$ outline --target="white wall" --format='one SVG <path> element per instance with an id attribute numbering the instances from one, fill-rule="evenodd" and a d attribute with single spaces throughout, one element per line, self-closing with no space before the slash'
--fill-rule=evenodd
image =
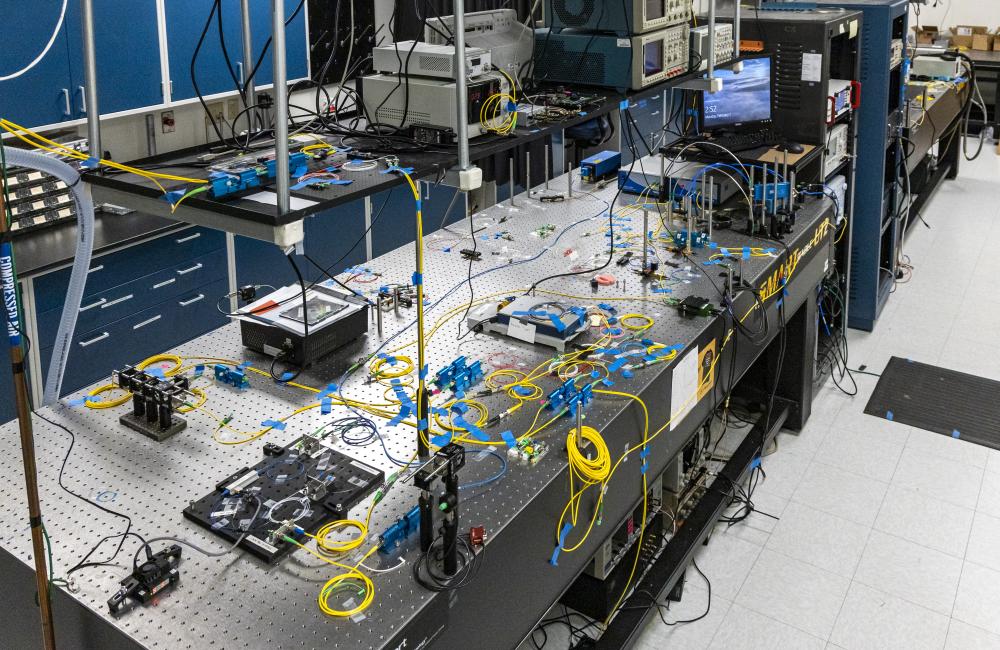
<path id="1" fill-rule="evenodd" d="M 968 25 L 985 25 L 993 29 L 1000 27 L 1000 0 L 931 0 L 929 4 L 919 6 L 919 21 L 921 25 L 934 25 L 945 28 L 961 24 Z M 911 6 L 911 25 L 915 24 L 917 6 Z"/>

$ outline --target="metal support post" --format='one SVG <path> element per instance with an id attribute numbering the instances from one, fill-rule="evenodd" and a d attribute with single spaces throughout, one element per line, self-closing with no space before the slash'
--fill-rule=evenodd
<path id="1" fill-rule="evenodd" d="M 290 208 L 290 198 L 289 194 L 290 182 L 288 131 L 288 109 L 285 26 L 284 0 L 272 0 L 272 31 L 274 109 L 275 166 L 278 214 L 286 214 Z"/>
<path id="2" fill-rule="evenodd" d="M 83 109 L 87 116 L 88 144 L 90 155 L 94 158 L 100 159 L 104 157 L 101 142 L 100 115 L 97 91 L 97 78 L 93 7 L 93 0 L 81 0 L 81 21 L 83 49 L 84 81 L 85 85 L 83 90 L 85 102 Z"/>
<path id="3" fill-rule="evenodd" d="M 694 231 L 694 206 L 693 197 L 689 194 L 687 198 L 687 222 L 686 253 L 689 257 L 693 252 L 692 247 Z"/>
<path id="4" fill-rule="evenodd" d="M 549 189 L 550 169 L 549 164 L 549 159 L 550 145 L 546 144 L 545 147 L 545 156 L 543 164 L 544 171 L 545 185 L 545 190 L 548 191 Z"/>
<path id="5" fill-rule="evenodd" d="M 782 182 L 787 183 L 789 178 L 788 152 L 786 148 L 783 154 L 783 163 Z M 789 207 L 787 199 L 784 202 L 786 210 Z M 777 191 L 777 184 L 776 189 Z M 789 194 L 790 197 L 790 191 Z"/>
<path id="6" fill-rule="evenodd" d="M 525 154 L 525 172 L 526 180 L 525 184 L 526 196 L 530 199 L 532 187 L 530 171 L 531 173 L 531 164 L 530 151 L 526 147 Z"/>
<path id="7" fill-rule="evenodd" d="M 716 0 L 710 0 L 709 5 L 709 22 L 708 26 L 709 42 L 708 65 L 708 78 L 713 79 L 716 63 L 716 33 L 715 29 L 716 25 Z"/>
<path id="8" fill-rule="evenodd" d="M 7 331 L 10 348 L 11 369 L 13 377 L 14 399 L 19 427 L 32 546 L 43 646 L 47 650 L 55 649 L 55 642 L 43 532 L 43 526 L 37 480 L 37 474 L 33 432 L 26 374 L 26 362 L 20 339 L 26 325 L 20 320 L 14 272 L 13 248 L 7 237 L 7 211 L 4 199 L 3 183 L 0 179 L 0 256 L 0 279 L 6 312 Z"/>
<path id="9" fill-rule="evenodd" d="M 567 198 L 572 198 L 572 164 L 567 162 L 567 194 L 568 194 Z"/>
<path id="10" fill-rule="evenodd" d="M 739 59 L 741 52 L 740 42 L 741 34 L 741 0 L 734 0 L 734 21 L 733 26 L 734 48 L 733 59 Z"/>
<path id="11" fill-rule="evenodd" d="M 515 184 L 514 173 L 515 169 L 513 155 L 509 160 L 509 177 L 508 181 L 509 195 L 509 208 L 515 208 Z"/>
<path id="12" fill-rule="evenodd" d="M 707 221 L 707 235 L 710 242 L 712 238 L 713 228 L 714 195 L 715 188 L 714 177 L 709 177 L 709 193 L 708 206 L 706 215 Z"/>
<path id="13" fill-rule="evenodd" d="M 650 244 L 648 237 L 649 229 L 648 220 L 649 222 L 649 211 L 643 207 L 642 214 L 643 212 L 643 230 L 642 235 L 643 247 L 642 270 L 644 273 L 649 271 L 648 255 Z"/>
<path id="14" fill-rule="evenodd" d="M 455 57 L 456 95 L 456 114 L 461 117 L 457 121 L 458 161 L 459 170 L 465 170 L 470 169 L 469 138 L 467 121 L 464 116 L 468 115 L 467 96 L 467 84 L 465 51 L 465 5 L 464 0 L 454 0 L 453 9 Z"/>
<path id="15" fill-rule="evenodd" d="M 256 105 L 254 81 L 249 77 L 253 67 L 254 61 L 252 45 L 252 32 L 250 10 L 250 0 L 241 0 L 242 57 L 240 81 L 243 87 L 243 93 L 246 98 L 246 106 Z M 255 110 L 247 110 L 247 133 L 252 132 Z"/>

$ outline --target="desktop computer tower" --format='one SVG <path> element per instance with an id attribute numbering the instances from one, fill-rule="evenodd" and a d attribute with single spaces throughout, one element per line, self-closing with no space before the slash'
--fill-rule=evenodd
<path id="1" fill-rule="evenodd" d="M 773 68 L 772 115 L 775 130 L 790 141 L 821 146 L 825 144 L 828 129 L 829 85 L 831 79 L 857 79 L 858 52 L 862 23 L 862 12 L 830 9 L 821 11 L 761 9 L 745 17 L 741 27 L 742 51 L 762 51 L 771 55 Z"/>

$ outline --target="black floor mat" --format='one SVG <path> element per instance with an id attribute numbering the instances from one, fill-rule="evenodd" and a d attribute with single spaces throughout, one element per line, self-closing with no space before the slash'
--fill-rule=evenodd
<path id="1" fill-rule="evenodd" d="M 865 409 L 865 413 L 1000 450 L 1000 382 L 939 367 L 892 357 L 883 372 Z"/>

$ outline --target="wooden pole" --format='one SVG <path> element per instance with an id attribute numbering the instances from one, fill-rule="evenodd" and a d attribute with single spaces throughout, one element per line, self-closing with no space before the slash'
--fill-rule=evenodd
<path id="1" fill-rule="evenodd" d="M 54 650 L 55 644 L 43 534 L 40 502 L 39 498 L 33 432 L 26 377 L 24 352 L 20 340 L 24 326 L 20 318 L 17 299 L 17 289 L 14 277 L 13 250 L 9 237 L 3 175 L 0 173 L 0 276 L 6 315 L 16 410 L 18 420 L 30 524 L 38 600 L 41 620 L 43 647 L 47 650 Z"/>

